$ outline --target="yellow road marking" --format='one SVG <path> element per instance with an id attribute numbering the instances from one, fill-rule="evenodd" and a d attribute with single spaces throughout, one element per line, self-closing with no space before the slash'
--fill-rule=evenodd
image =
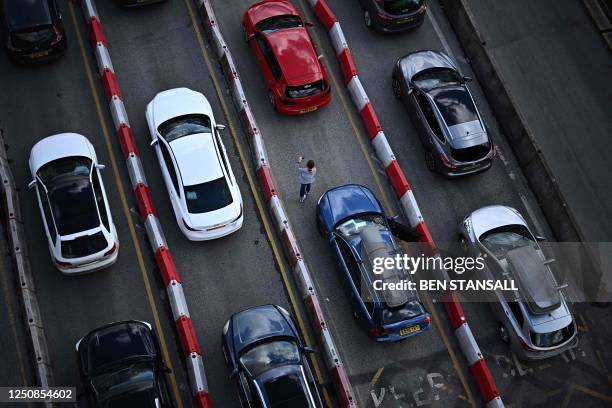
<path id="1" fill-rule="evenodd" d="M 0 262 L 0 278 L 4 295 L 5 304 L 7 311 L 7 316 L 11 332 L 15 345 L 15 351 L 17 358 L 21 382 L 24 387 L 30 385 L 27 383 L 23 356 L 20 345 L 20 341 L 17 332 L 15 316 L 12 306 L 9 300 L 10 295 L 8 281 L 8 275 L 3 263 L 4 262 Z M 4 350 L 4 352 L 11 352 L 8 350 Z M 31 406 L 30 402 L 27 406 Z"/>
<path id="2" fill-rule="evenodd" d="M 356 124 L 343 92 L 339 91 L 345 86 L 340 87 L 335 72 L 329 64 L 329 57 L 319 38 L 317 31 L 312 29 L 313 39 L 321 53 L 325 56 L 323 62 L 332 81 L 335 89 L 334 93 L 340 97 L 341 103 L 350 122 L 354 135 L 367 162 L 379 191 L 382 195 L 384 207 L 390 212 L 394 207 L 390 205 L 390 200 L 386 191 L 382 186 L 379 175 L 369 155 L 369 152 L 362 139 L 362 134 Z M 462 384 L 472 406 L 476 408 L 476 404 L 467 381 L 460 367 L 458 358 L 453 350 L 440 321 L 437 313 L 428 294 L 423 292 L 428 308 L 430 309 L 433 321 L 439 332 L 451 359 L 452 364 L 459 377 Z M 309 10 L 303 0 L 300 0 L 302 11 Z"/>
<path id="3" fill-rule="evenodd" d="M 371 386 L 375 386 L 379 379 L 385 367 L 380 367 L 376 372 L 372 378 L 370 382 Z"/>
<path id="4" fill-rule="evenodd" d="M 228 127 L 236 148 L 247 178 L 250 189 L 263 223 L 265 232 L 273 252 L 274 257 L 280 271 L 282 279 L 301 331 L 304 337 L 305 343 L 310 346 L 313 343 L 305 324 L 296 300 L 282 257 L 274 239 L 267 212 L 266 212 L 258 194 L 257 189 L 249 169 L 250 168 L 240 142 L 226 102 L 224 98 L 224 93 L 222 88 L 214 73 L 215 71 L 199 28 L 199 19 L 196 19 L 190 0 L 184 0 L 202 55 L 210 74 L 216 92 L 220 101 L 221 106 L 228 123 Z M 323 385 L 323 377 L 318 362 L 316 358 L 311 358 L 318 382 Z M 325 387 L 322 387 L 324 397 L 328 406 L 332 406 L 331 399 Z"/>
<path id="5" fill-rule="evenodd" d="M 135 229 L 119 170 L 113 149 L 113 145 L 106 124 L 104 115 L 96 88 L 90 64 L 87 55 L 88 55 L 76 16 L 74 3 L 69 2 L 69 7 L 76 34 L 90 89 L 103 135 L 105 143 L 110 160 L 114 178 L 118 189 L 119 194 L 124 217 L 128 225 L 137 260 L 144 284 L 149 305 L 151 310 L 163 357 L 167 365 L 172 371 L 168 376 L 170 380 L 172 393 L 178 406 L 177 408 L 182 408 L 183 404 L 174 372 L 173 364 L 170 355 L 160 321 L 159 314 L 154 299 L 142 252 Z"/>
<path id="6" fill-rule="evenodd" d="M 587 387 L 577 384 L 572 384 L 571 387 L 576 390 L 594 397 L 608 402 L 612 402 L 612 396 L 605 394 L 602 393 Z"/>

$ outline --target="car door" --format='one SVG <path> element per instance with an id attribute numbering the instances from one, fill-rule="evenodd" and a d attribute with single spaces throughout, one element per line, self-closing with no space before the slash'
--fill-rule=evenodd
<path id="1" fill-rule="evenodd" d="M 37 183 L 36 184 L 36 192 L 40 211 L 46 233 L 47 233 L 49 249 L 53 253 L 57 239 L 57 233 L 49 201 L 48 200 L 46 188 L 38 176 L 36 176 Z"/>
<path id="2" fill-rule="evenodd" d="M 427 149 L 431 149 L 432 152 L 435 152 L 434 147 L 437 143 L 445 144 L 445 140 L 438 122 L 430 102 L 427 96 L 419 90 L 415 89 L 414 93 L 414 102 L 416 106 L 416 111 L 422 131 L 422 141 Z"/>
<path id="3" fill-rule="evenodd" d="M 348 290 L 354 315 L 359 320 L 367 320 L 368 314 L 361 296 L 361 286 L 362 280 L 360 267 L 358 262 L 350 248 L 349 244 L 345 242 L 343 238 L 333 233 L 332 238 L 339 264 L 344 273 L 345 287 Z"/>
<path id="4" fill-rule="evenodd" d="M 179 177 L 170 147 L 166 141 L 160 136 L 155 146 L 163 176 L 170 198 L 176 217 L 181 219 L 180 203 L 182 192 L 181 183 Z"/>
<path id="5" fill-rule="evenodd" d="M 259 54 L 259 63 L 263 70 L 267 85 L 269 89 L 274 89 L 278 87 L 277 84 L 281 77 L 281 71 L 280 66 L 276 58 L 268 41 L 263 34 L 256 32 L 254 38 Z"/>

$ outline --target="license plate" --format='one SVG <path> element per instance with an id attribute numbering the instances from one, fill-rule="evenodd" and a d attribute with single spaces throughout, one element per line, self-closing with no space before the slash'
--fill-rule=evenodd
<path id="1" fill-rule="evenodd" d="M 413 326 L 400 330 L 400 335 L 405 335 L 416 332 L 421 330 L 420 325 L 415 325 L 417 326 Z"/>
<path id="2" fill-rule="evenodd" d="M 30 58 L 38 58 L 43 57 L 48 55 L 50 51 L 48 50 L 44 51 L 41 51 L 29 54 Z"/>
<path id="3" fill-rule="evenodd" d="M 206 231 L 212 231 L 218 229 L 223 228 L 227 225 L 225 224 L 216 226 L 206 229 Z"/>
<path id="4" fill-rule="evenodd" d="M 318 109 L 316 106 L 315 106 L 305 109 L 299 111 L 300 114 L 303 114 L 315 111 Z"/>

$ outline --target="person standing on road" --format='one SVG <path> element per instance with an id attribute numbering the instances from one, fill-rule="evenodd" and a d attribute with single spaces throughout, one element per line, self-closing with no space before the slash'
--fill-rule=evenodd
<path id="1" fill-rule="evenodd" d="M 300 189 L 300 202 L 303 202 L 310 191 L 311 185 L 314 182 L 316 174 L 316 169 L 315 164 L 313 160 L 308 160 L 305 168 L 300 165 L 304 159 L 304 156 L 299 156 L 296 164 L 296 168 L 298 171 L 299 182 L 301 186 Z"/>

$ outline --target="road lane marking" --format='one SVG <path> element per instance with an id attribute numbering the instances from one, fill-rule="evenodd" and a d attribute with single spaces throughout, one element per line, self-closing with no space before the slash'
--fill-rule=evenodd
<path id="1" fill-rule="evenodd" d="M 191 0 L 184 0 L 201 53 L 208 70 L 224 114 L 228 122 L 228 127 L 235 145 L 249 185 L 250 190 L 261 218 L 262 222 L 276 262 L 280 270 L 281 276 L 297 321 L 304 338 L 305 343 L 309 345 L 313 344 L 312 340 L 307 329 L 295 298 L 284 262 L 273 236 L 268 216 L 258 194 L 257 188 L 249 171 L 250 167 L 247 161 L 235 128 L 229 109 L 225 100 L 225 96 L 222 88 L 214 73 L 215 71 L 210 57 L 200 30 L 199 21 L 196 17 L 192 7 Z M 319 384 L 324 384 L 317 358 L 311 358 L 315 373 Z M 329 407 L 333 406 L 326 387 L 321 387 L 327 404 Z"/>
<path id="2" fill-rule="evenodd" d="M 165 338 L 156 304 L 153 295 L 150 282 L 140 244 L 137 237 L 135 228 L 118 167 L 109 132 L 105 122 L 105 118 L 95 84 L 92 71 L 87 55 L 88 55 L 80 29 L 75 10 L 75 5 L 69 1 L 68 5 L 75 30 L 90 89 L 103 135 L 107 151 L 111 164 L 113 174 L 120 198 L 123 214 L 127 222 L 135 252 L 138 264 L 143 280 L 149 305 L 151 310 L 157 335 L 165 362 L 172 372 L 166 375 L 170 378 L 172 393 L 179 408 L 183 408 L 183 402 L 179 390 L 172 362 Z"/>
<path id="3" fill-rule="evenodd" d="M 376 372 L 372 378 L 370 382 L 371 386 L 375 386 L 379 379 L 385 367 L 380 367 Z"/>
<path id="4" fill-rule="evenodd" d="M 325 47 L 323 47 L 316 30 L 312 30 L 313 38 L 320 52 L 324 55 L 323 62 L 334 85 L 335 89 L 334 93 L 340 97 L 341 103 L 350 122 L 354 132 L 353 133 L 367 162 L 379 191 L 382 195 L 383 203 L 387 210 L 392 210 L 395 206 L 390 205 L 390 201 L 387 191 L 383 188 L 377 171 L 370 157 L 370 151 L 366 147 L 362 139 L 362 133 L 357 126 L 352 115 L 353 110 L 349 108 L 343 93 L 340 89 L 346 90 L 346 87 L 339 87 L 335 72 L 329 64 L 329 57 Z M 451 345 L 437 313 L 427 292 L 423 294 L 430 310 L 434 324 L 438 329 L 441 338 L 450 356 L 452 365 L 457 373 L 472 406 L 477 407 L 470 387 L 461 368 L 459 361 Z M 304 0 L 300 0 L 303 15 L 305 10 L 309 9 L 304 2 Z"/>

